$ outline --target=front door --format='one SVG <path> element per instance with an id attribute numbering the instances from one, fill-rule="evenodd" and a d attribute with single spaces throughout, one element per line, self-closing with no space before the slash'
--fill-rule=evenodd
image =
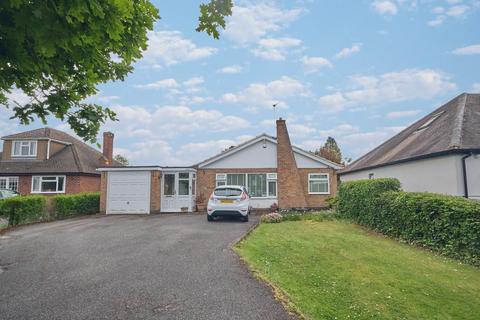
<path id="1" fill-rule="evenodd" d="M 164 173 L 162 179 L 161 212 L 173 212 L 192 211 L 195 189 L 192 185 L 195 183 L 195 173 L 189 172 L 174 172 L 170 173 Z"/>

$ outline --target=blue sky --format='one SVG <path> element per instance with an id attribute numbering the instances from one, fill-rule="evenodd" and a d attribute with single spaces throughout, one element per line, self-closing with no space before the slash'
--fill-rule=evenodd
<path id="1" fill-rule="evenodd" d="M 462 92 L 480 92 L 480 0 L 453 0 L 259 1 L 236 1 L 234 12 L 219 40 L 213 40 L 205 34 L 195 32 L 198 16 L 198 1 L 165 1 L 153 1 L 160 10 L 161 19 L 149 35 L 149 49 L 125 81 L 105 84 L 91 100 L 113 108 L 121 121 L 106 124 L 104 129 L 115 133 L 115 152 L 125 155 L 132 164 L 187 165 L 193 164 L 222 150 L 264 132 L 274 134 L 272 103 L 279 103 L 276 115 L 286 119 L 293 143 L 308 150 L 312 150 L 322 145 L 327 136 L 334 136 L 346 156 L 356 158 Z M 9 118 L 9 112 L 2 107 L 0 111 L 0 135 L 43 126 L 37 122 L 25 128 Z M 67 126 L 53 119 L 48 126 L 69 131 Z M 14 91 L 10 98 L 21 100 L 21 93 Z"/>

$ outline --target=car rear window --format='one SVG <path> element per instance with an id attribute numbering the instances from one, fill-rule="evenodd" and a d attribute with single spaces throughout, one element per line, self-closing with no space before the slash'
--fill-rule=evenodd
<path id="1" fill-rule="evenodd" d="M 240 196 L 242 192 L 242 190 L 235 188 L 217 188 L 219 189 L 215 189 L 214 194 L 216 196 Z"/>

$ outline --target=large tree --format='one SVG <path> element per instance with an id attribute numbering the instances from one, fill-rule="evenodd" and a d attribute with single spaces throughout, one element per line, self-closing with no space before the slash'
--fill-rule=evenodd
<path id="1" fill-rule="evenodd" d="M 324 145 L 319 149 L 315 150 L 315 152 L 314 153 L 322 157 L 334 162 L 338 163 L 342 163 L 342 154 L 340 149 L 337 143 L 333 137 L 328 137 Z"/>
<path id="2" fill-rule="evenodd" d="M 23 124 L 29 124 L 37 118 L 46 124 L 48 116 L 53 116 L 68 123 L 78 135 L 86 140 L 94 142 L 101 125 L 107 120 L 117 120 L 114 111 L 96 104 L 84 102 L 86 98 L 98 92 L 97 85 L 108 81 L 123 80 L 133 69 L 132 64 L 142 57 L 142 53 L 147 47 L 147 31 L 153 29 L 153 24 L 159 17 L 158 9 L 148 0 L 2 0 L 0 6 L 0 104 L 13 109 L 14 114 L 13 119 L 18 119 Z M 219 37 L 219 28 L 225 28 L 225 17 L 230 15 L 233 4 L 232 0 L 212 0 L 200 6 L 199 24 L 196 30 L 206 32 L 215 38 Z M 27 95 L 30 101 L 22 104 L 18 101 L 9 100 L 8 96 L 15 87 Z"/>

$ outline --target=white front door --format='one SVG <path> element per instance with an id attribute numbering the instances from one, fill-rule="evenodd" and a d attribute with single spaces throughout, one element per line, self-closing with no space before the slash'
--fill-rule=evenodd
<path id="1" fill-rule="evenodd" d="M 195 182 L 195 173 L 191 172 L 164 172 L 162 176 L 161 208 L 161 212 L 175 212 L 192 211 L 194 199 L 195 187 L 193 186 Z"/>
<path id="2" fill-rule="evenodd" d="M 108 176 L 107 181 L 108 185 L 107 192 L 107 203 L 106 214 L 143 214 L 150 213 L 150 181 L 151 173 L 148 171 L 133 171 L 129 172 L 108 172 Z"/>

